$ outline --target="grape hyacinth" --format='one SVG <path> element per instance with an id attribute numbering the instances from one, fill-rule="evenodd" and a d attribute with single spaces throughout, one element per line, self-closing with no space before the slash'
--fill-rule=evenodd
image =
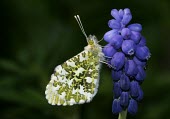
<path id="1" fill-rule="evenodd" d="M 103 49 L 103 53 L 104 53 L 107 59 L 108 64 L 112 66 L 112 70 L 111 72 L 113 80 L 114 86 L 113 88 L 114 96 L 112 107 L 112 111 L 115 115 L 116 114 L 126 111 L 134 115 L 137 111 L 138 107 L 137 103 L 142 100 L 143 96 L 143 92 L 140 86 L 146 76 L 145 70 L 146 64 L 151 55 L 149 50 L 147 46 L 146 45 L 146 39 L 142 36 L 141 31 L 142 31 L 142 27 L 139 23 L 134 23 L 129 25 L 127 24 L 131 21 L 132 17 L 130 10 L 130 9 L 127 8 L 123 10 L 121 9 L 119 10 L 115 9 L 111 10 L 111 15 L 115 18 L 111 20 L 109 20 L 108 25 L 111 29 L 110 31 L 106 32 L 104 36 L 104 40 L 108 43 Z"/>

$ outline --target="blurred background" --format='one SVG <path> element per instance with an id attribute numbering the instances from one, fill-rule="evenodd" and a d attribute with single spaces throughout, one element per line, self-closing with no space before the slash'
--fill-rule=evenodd
<path id="1" fill-rule="evenodd" d="M 99 89 L 97 94 L 91 103 L 80 105 L 61 107 L 63 106 L 52 106 L 48 104 L 44 93 L 46 86 L 55 67 L 83 50 L 87 43 L 73 15 L 80 14 L 85 30 L 87 34 L 95 34 L 99 40 L 103 37 L 104 33 L 110 30 L 106 23 L 111 19 L 110 11 L 114 8 L 119 9 L 130 8 L 133 16 L 131 23 L 138 23 L 142 24 L 143 28 L 142 34 L 147 38 L 147 46 L 151 49 L 152 56 L 148 63 L 147 74 L 145 81 L 142 85 L 142 89 L 144 90 L 144 99 L 139 103 L 138 112 L 135 116 L 128 115 L 128 119 L 169 119 L 170 107 L 170 56 L 169 52 L 170 36 L 169 34 L 170 30 L 170 0 L 120 0 L 70 0 L 0 0 L 0 7 L 1 20 L 0 25 L 1 31 L 0 40 L 1 38 L 0 47 L 1 51 L 0 60 L 0 119 L 35 119 L 39 118 L 43 119 L 47 119 L 51 118 L 56 119 L 117 119 L 117 115 L 113 115 L 111 109 L 113 96 L 112 89 L 112 82 L 110 70 L 104 65 L 101 71 L 101 76 Z M 105 43 L 103 40 L 102 42 L 103 46 Z"/>

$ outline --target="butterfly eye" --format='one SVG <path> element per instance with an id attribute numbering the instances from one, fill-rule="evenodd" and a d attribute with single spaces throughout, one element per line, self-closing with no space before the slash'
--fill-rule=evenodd
<path id="1" fill-rule="evenodd" d="M 94 43 L 93 39 L 89 39 L 88 42 L 89 45 L 93 45 Z"/>

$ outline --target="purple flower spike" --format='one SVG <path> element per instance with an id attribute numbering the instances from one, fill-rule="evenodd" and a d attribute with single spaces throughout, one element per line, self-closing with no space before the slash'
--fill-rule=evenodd
<path id="1" fill-rule="evenodd" d="M 125 60 L 125 55 L 121 52 L 117 52 L 117 54 L 116 52 L 111 60 L 111 64 L 115 69 L 116 70 L 118 71 L 119 70 L 123 67 Z"/>
<path id="2" fill-rule="evenodd" d="M 112 77 L 113 81 L 118 81 L 120 78 L 122 74 L 122 70 L 117 71 L 113 70 L 112 71 Z"/>
<path id="3" fill-rule="evenodd" d="M 129 24 L 128 28 L 133 31 L 139 32 L 143 29 L 142 28 L 141 24 L 135 23 L 130 25 Z"/>
<path id="4" fill-rule="evenodd" d="M 141 36 L 142 35 L 138 32 L 132 31 L 131 34 L 131 40 L 133 40 L 137 45 L 139 43 Z"/>
<path id="5" fill-rule="evenodd" d="M 142 36 L 140 41 L 139 44 L 141 46 L 145 46 L 146 44 L 146 39 Z"/>
<path id="6" fill-rule="evenodd" d="M 130 56 L 134 54 L 135 50 L 135 45 L 134 41 L 130 40 L 124 40 L 122 44 L 122 50 L 125 54 L 130 55 Z"/>
<path id="7" fill-rule="evenodd" d="M 128 77 L 129 76 L 127 76 L 124 74 L 122 74 L 121 78 L 120 76 L 120 80 L 119 83 L 120 81 L 120 86 L 122 90 L 127 91 L 130 87 L 130 81 Z"/>
<path id="8" fill-rule="evenodd" d="M 119 82 L 116 82 L 115 81 L 113 90 L 114 94 L 115 99 L 116 98 L 120 97 L 121 93 L 122 93 Z"/>
<path id="9" fill-rule="evenodd" d="M 128 106 L 129 102 L 129 93 L 127 92 L 122 92 L 120 98 L 120 102 L 121 106 L 126 107 Z"/>
<path id="10" fill-rule="evenodd" d="M 111 39 L 110 44 L 114 46 L 115 49 L 119 49 L 121 47 L 123 40 L 122 36 L 120 35 L 115 35 L 114 37 L 113 35 L 112 41 Z"/>
<path id="11" fill-rule="evenodd" d="M 111 30 L 105 33 L 104 36 L 104 40 L 109 43 L 112 39 L 114 36 L 118 34 L 118 30 L 112 29 L 114 30 Z"/>
<path id="12" fill-rule="evenodd" d="M 125 73 L 129 76 L 134 76 L 138 73 L 136 63 L 132 60 L 128 60 L 125 64 L 125 69 L 124 67 Z"/>
<path id="13" fill-rule="evenodd" d="M 119 15 L 119 13 L 117 9 L 113 9 L 112 11 L 111 9 L 111 14 L 117 21 L 121 21 L 121 19 Z"/>
<path id="14" fill-rule="evenodd" d="M 119 99 L 114 99 L 112 105 L 112 112 L 115 114 L 117 114 L 122 111 L 122 106 L 121 108 Z"/>
<path id="15" fill-rule="evenodd" d="M 133 60 L 137 65 L 144 66 L 146 65 L 146 61 L 143 61 L 134 56 Z"/>
<path id="16" fill-rule="evenodd" d="M 125 10 L 124 8 L 124 13 L 122 21 L 123 24 L 125 25 L 129 23 L 131 21 L 132 17 L 130 10 L 131 9 L 126 8 Z"/>
<path id="17" fill-rule="evenodd" d="M 131 99 L 129 103 L 128 110 L 129 113 L 133 115 L 137 113 L 135 112 L 137 112 L 138 108 L 137 102 L 133 99 Z"/>
<path id="18" fill-rule="evenodd" d="M 130 84 L 130 93 L 131 97 L 138 97 L 139 94 L 138 89 L 139 85 L 138 82 L 134 81 L 133 80 Z"/>
<path id="19" fill-rule="evenodd" d="M 121 26 L 120 22 L 119 22 L 114 19 L 110 20 L 109 19 L 108 25 L 110 28 L 115 29 L 120 29 L 121 27 Z"/>
<path id="20" fill-rule="evenodd" d="M 122 37 L 125 39 L 129 39 L 131 35 L 131 31 L 127 28 L 123 28 L 121 32 Z"/>
<path id="21" fill-rule="evenodd" d="M 116 52 L 116 50 L 112 47 L 114 46 L 112 46 L 109 44 L 105 46 L 102 50 L 105 55 L 105 56 L 109 57 L 113 57 L 113 56 Z"/>
<path id="22" fill-rule="evenodd" d="M 143 96 L 143 92 L 139 84 L 142 84 L 143 81 L 146 76 L 146 74 L 145 70 L 147 61 L 150 57 L 150 52 L 147 46 L 146 45 L 146 40 L 142 35 L 141 33 L 142 29 L 142 25 L 137 23 L 129 24 L 130 20 L 131 22 L 132 17 L 130 9 L 126 8 L 127 9 L 119 9 L 121 10 L 114 9 L 111 11 L 111 15 L 115 18 L 113 19 L 109 20 L 108 25 L 112 30 L 106 32 L 104 36 L 104 40 L 109 43 L 102 50 L 105 56 L 112 57 L 106 59 L 108 64 L 109 63 L 112 67 L 111 71 L 111 75 L 113 80 L 114 87 L 113 85 L 114 100 L 112 106 L 112 112 L 115 114 L 122 112 L 123 110 L 127 110 L 131 114 L 135 114 L 137 111 L 138 107 L 137 102 L 142 100 Z M 108 48 L 106 47 L 109 46 Z"/>
<path id="23" fill-rule="evenodd" d="M 148 60 L 149 59 L 151 54 L 150 53 L 148 47 L 144 46 L 137 46 L 136 51 L 136 57 L 142 60 Z"/>
<path id="24" fill-rule="evenodd" d="M 135 78 L 137 81 L 142 82 L 146 76 L 146 74 L 143 68 L 143 66 L 142 68 L 139 64 L 137 68 L 138 70 L 138 72 Z"/>

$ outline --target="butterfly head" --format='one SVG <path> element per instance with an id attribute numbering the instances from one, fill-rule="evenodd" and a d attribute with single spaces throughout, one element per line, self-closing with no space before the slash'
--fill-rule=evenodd
<path id="1" fill-rule="evenodd" d="M 98 45 L 98 41 L 96 37 L 97 36 L 92 35 L 88 35 L 90 36 L 87 38 L 88 45 L 93 46 L 91 47 Z"/>
<path id="2" fill-rule="evenodd" d="M 96 37 L 97 36 L 91 35 L 90 34 L 88 38 L 87 36 L 87 42 L 88 44 L 85 48 L 85 50 L 91 51 L 92 52 L 100 57 L 103 57 L 102 49 L 100 45 L 99 46 L 98 41 Z"/>

